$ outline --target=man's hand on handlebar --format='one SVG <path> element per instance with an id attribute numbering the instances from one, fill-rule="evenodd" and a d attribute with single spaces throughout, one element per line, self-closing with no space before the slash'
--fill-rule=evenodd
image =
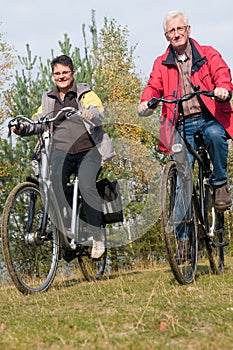
<path id="1" fill-rule="evenodd" d="M 229 100 L 230 98 L 229 91 L 226 89 L 224 88 L 218 87 L 214 89 L 214 96 L 221 99 L 221 100 L 226 101 L 224 100 Z"/>
<path id="2" fill-rule="evenodd" d="M 148 101 L 144 101 L 140 103 L 138 107 L 138 112 L 139 116 L 149 116 L 153 114 L 153 110 L 148 108 Z"/>

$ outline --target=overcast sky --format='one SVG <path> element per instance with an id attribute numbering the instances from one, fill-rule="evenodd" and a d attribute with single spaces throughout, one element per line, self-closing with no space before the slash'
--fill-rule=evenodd
<path id="1" fill-rule="evenodd" d="M 193 1 L 183 0 L 164 1 L 148 0 L 71 0 L 67 1 L 55 0 L 41 0 L 37 1 L 27 0 L 0 0 L 1 7 L 0 18 L 0 32 L 5 33 L 4 38 L 10 45 L 14 46 L 18 55 L 26 56 L 26 43 L 30 45 L 33 55 L 41 56 L 43 60 L 51 57 L 51 49 L 55 49 L 55 54 L 60 54 L 58 45 L 58 41 L 63 39 L 65 32 L 70 37 L 73 45 L 83 48 L 82 31 L 82 24 L 85 23 L 87 27 L 91 22 L 91 10 L 96 10 L 96 19 L 98 30 L 102 27 L 104 18 L 115 19 L 122 27 L 127 26 L 129 30 L 129 45 L 137 45 L 135 55 L 140 57 L 135 59 L 138 70 L 148 77 L 155 57 L 163 53 L 168 45 L 163 34 L 162 25 L 163 19 L 166 13 L 171 10 L 184 10 L 189 17 L 193 37 L 202 44 L 211 45 L 220 51 L 223 57 L 233 71 L 233 41 L 232 37 L 233 5 L 233 0 L 197 0 Z"/>

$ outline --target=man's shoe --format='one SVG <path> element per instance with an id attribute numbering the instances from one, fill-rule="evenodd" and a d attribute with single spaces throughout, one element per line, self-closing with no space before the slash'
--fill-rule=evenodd
<path id="1" fill-rule="evenodd" d="M 224 184 L 223 186 L 215 188 L 215 208 L 220 211 L 224 211 L 228 209 L 232 204 L 232 200 L 229 194 L 227 184 Z"/>
<path id="2" fill-rule="evenodd" d="M 92 259 L 100 259 L 105 252 L 105 242 L 103 233 L 98 233 L 93 236 L 93 244 L 92 251 L 91 255 Z"/>

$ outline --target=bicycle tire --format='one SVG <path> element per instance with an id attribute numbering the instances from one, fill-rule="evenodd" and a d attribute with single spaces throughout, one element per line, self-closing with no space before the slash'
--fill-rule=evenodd
<path id="1" fill-rule="evenodd" d="M 193 200 L 190 197 L 192 209 L 192 217 L 189 223 L 183 223 L 184 227 L 184 231 L 188 229 L 189 234 L 189 238 L 183 241 L 178 238 L 177 231 L 177 224 L 174 215 L 174 211 L 178 185 L 177 186 L 178 173 L 176 164 L 173 160 L 166 164 L 164 171 L 162 182 L 162 190 L 161 194 L 162 208 L 162 224 L 164 241 L 168 260 L 169 263 L 174 276 L 180 284 L 187 284 L 192 283 L 195 277 L 197 262 L 197 232 L 198 228 L 195 209 Z"/>
<path id="2" fill-rule="evenodd" d="M 2 219 L 2 247 L 4 259 L 7 269 L 12 280 L 17 289 L 24 294 L 29 294 L 47 291 L 54 279 L 57 270 L 59 255 L 59 247 L 60 239 L 58 231 L 49 219 L 50 231 L 48 235 L 41 240 L 38 239 L 37 232 L 40 228 L 43 210 L 43 196 L 40 188 L 37 184 L 29 182 L 23 182 L 14 187 L 7 199 L 4 208 Z"/>
<path id="3" fill-rule="evenodd" d="M 77 256 L 80 267 L 81 270 L 84 277 L 87 281 L 95 281 L 100 279 L 104 273 L 105 268 L 106 264 L 107 254 L 107 249 L 105 249 L 105 251 L 102 257 L 98 260 L 93 260 L 91 257 L 91 253 L 92 247 L 89 245 L 85 246 L 84 244 L 80 244 L 80 248 L 78 250 Z M 80 220 L 82 209 L 82 202 L 81 200 L 78 204 L 77 210 L 78 224 L 77 224 L 79 235 L 80 237 L 80 232 L 82 228 L 81 220 Z"/>
<path id="4" fill-rule="evenodd" d="M 222 274 L 224 267 L 224 253 L 225 245 L 223 234 L 224 236 L 224 212 L 219 212 L 215 209 L 214 204 L 214 196 L 209 186 L 207 186 L 205 190 L 205 203 L 206 213 L 205 218 L 206 222 L 205 223 L 207 231 L 207 235 L 205 238 L 205 244 L 211 270 L 213 274 Z"/>
<path id="5" fill-rule="evenodd" d="M 96 261 L 91 258 L 91 248 L 89 247 L 83 247 L 82 246 L 81 251 L 78 255 L 78 260 L 82 273 L 84 277 L 87 281 L 96 281 L 100 279 L 104 273 L 105 268 L 106 264 L 107 253 L 107 249 L 105 249 L 105 252 L 101 258 L 101 259 Z"/>

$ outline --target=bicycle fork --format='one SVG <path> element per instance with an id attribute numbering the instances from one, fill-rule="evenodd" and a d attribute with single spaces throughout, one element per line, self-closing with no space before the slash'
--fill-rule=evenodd
<path id="1" fill-rule="evenodd" d="M 36 244 L 37 245 L 43 244 L 43 240 L 45 237 L 46 228 L 47 224 L 48 212 L 48 194 L 45 190 L 45 196 L 43 212 L 40 226 L 38 230 L 34 232 L 32 232 L 32 227 L 35 214 L 35 208 L 37 200 L 38 200 L 37 195 L 36 196 L 34 192 L 30 194 L 30 198 L 28 214 L 26 229 L 25 238 L 25 242 L 30 245 Z"/>
<path id="2" fill-rule="evenodd" d="M 48 216 L 49 202 L 49 189 L 50 185 L 49 174 L 48 160 L 49 148 L 49 131 L 45 131 L 43 135 L 44 149 L 41 154 L 41 175 L 40 173 L 41 183 L 40 185 L 43 189 L 43 196 L 44 200 L 43 211 L 40 227 L 37 232 L 31 232 L 31 229 L 35 213 L 35 208 L 37 197 L 34 193 L 31 194 L 30 199 L 29 211 L 28 216 L 27 231 L 25 237 L 25 241 L 29 244 L 34 244 L 38 245 L 43 244 L 43 242 L 46 237 L 46 232 Z"/>

